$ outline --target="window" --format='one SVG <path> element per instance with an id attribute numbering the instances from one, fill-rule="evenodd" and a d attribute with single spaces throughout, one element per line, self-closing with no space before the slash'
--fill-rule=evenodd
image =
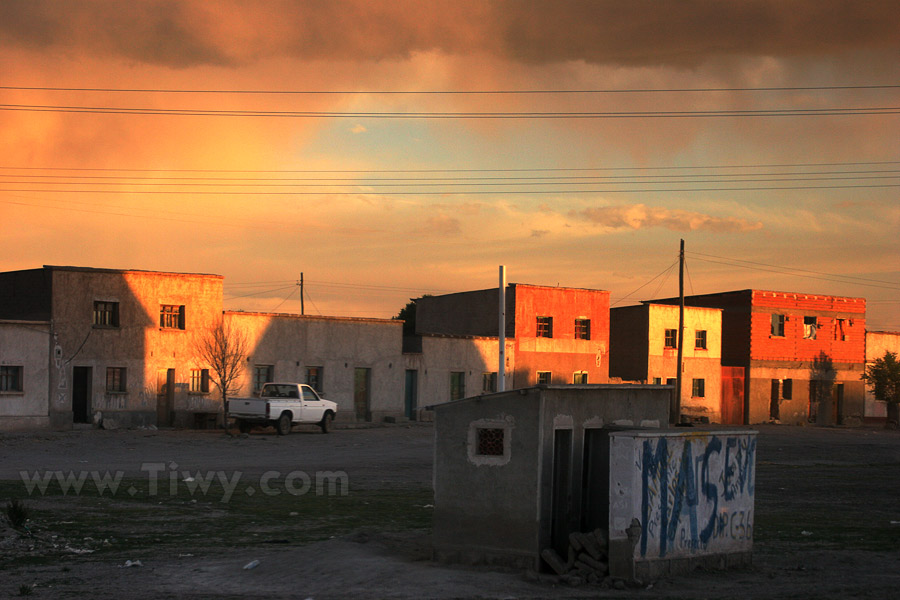
<path id="1" fill-rule="evenodd" d="M 11 366 L 5 365 L 0 367 L 0 392 L 23 392 L 23 366 Z"/>
<path id="2" fill-rule="evenodd" d="M 260 392 L 265 383 L 273 381 L 274 377 L 274 365 L 255 365 L 253 375 L 253 391 L 256 393 Z"/>
<path id="3" fill-rule="evenodd" d="M 185 305 L 160 305 L 160 328 L 165 329 L 185 329 Z"/>
<path id="4" fill-rule="evenodd" d="M 782 395 L 783 399 L 792 399 L 792 379 L 784 379 L 782 382 Z"/>
<path id="5" fill-rule="evenodd" d="M 573 374 L 573 384 L 588 384 L 588 373 L 584 371 L 580 371 Z"/>
<path id="6" fill-rule="evenodd" d="M 652 380 L 652 384 L 655 385 L 661 385 L 662 383 L 662 379 L 659 377 L 654 377 Z"/>
<path id="7" fill-rule="evenodd" d="M 190 393 L 199 394 L 209 393 L 209 369 L 191 369 L 190 374 L 190 387 L 189 389 Z"/>
<path id="8" fill-rule="evenodd" d="M 804 339 L 810 339 L 815 340 L 818 326 L 816 317 L 804 316 Z"/>
<path id="9" fill-rule="evenodd" d="M 547 371 L 537 371 L 537 385 L 549 385 L 551 382 L 551 372 Z"/>
<path id="10" fill-rule="evenodd" d="M 773 337 L 784 337 L 785 329 L 785 315 L 781 314 L 771 314 L 771 331 L 770 335 Z"/>
<path id="11" fill-rule="evenodd" d="M 673 349 L 677 347 L 677 329 L 665 329 L 665 348 L 671 348 Z"/>
<path id="12" fill-rule="evenodd" d="M 575 319 L 575 339 L 590 340 L 590 319 Z"/>
<path id="13" fill-rule="evenodd" d="M 316 366 L 312 367 L 307 367 L 306 383 L 318 392 L 320 393 L 324 393 L 323 389 L 324 377 L 324 369 L 320 366 Z"/>
<path id="14" fill-rule="evenodd" d="M 482 391 L 489 393 L 497 391 L 497 372 L 484 372 L 483 375 L 483 380 Z"/>
<path id="15" fill-rule="evenodd" d="M 536 337 L 542 337 L 553 338 L 553 317 L 548 317 L 538 316 L 536 319 Z"/>
<path id="16" fill-rule="evenodd" d="M 847 336 L 845 332 L 845 319 L 835 319 L 835 328 L 834 339 L 837 341 L 847 341 Z"/>
<path id="17" fill-rule="evenodd" d="M 677 382 L 677 379 L 675 378 L 667 378 L 666 381 L 666 385 L 671 386 L 676 386 Z"/>
<path id="18" fill-rule="evenodd" d="M 450 400 L 457 400 L 465 397 L 465 372 L 450 372 Z"/>
<path id="19" fill-rule="evenodd" d="M 505 430 L 502 428 L 477 428 L 476 433 L 477 444 L 476 455 L 483 456 L 504 456 L 504 438 Z"/>
<path id="20" fill-rule="evenodd" d="M 707 330 L 697 330 L 695 333 L 695 349 L 707 349 Z"/>
<path id="21" fill-rule="evenodd" d="M 93 325 L 96 327 L 107 327 L 114 328 L 119 327 L 119 303 L 106 301 L 94 301 L 93 318 Z"/>
<path id="22" fill-rule="evenodd" d="M 692 397 L 705 397 L 705 379 L 698 379 L 694 378 L 692 382 Z"/>
<path id="23" fill-rule="evenodd" d="M 121 367 L 108 367 L 106 375 L 106 391 L 109 393 L 126 393 L 126 369 Z"/>

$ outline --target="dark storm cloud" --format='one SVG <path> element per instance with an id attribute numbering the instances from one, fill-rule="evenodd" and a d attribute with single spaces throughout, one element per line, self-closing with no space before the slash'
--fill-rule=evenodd
<path id="1" fill-rule="evenodd" d="M 375 2 L 371 0 L 241 2 L 109 1 L 88 2 L 39 0 L 6 0 L 0 4 L 0 33 L 4 44 L 107 56 L 178 67 L 207 64 L 219 65 L 249 61 L 262 56 L 292 56 L 309 59 L 362 61 L 403 58 L 417 52 L 438 51 L 453 55 L 473 53 L 532 64 L 580 61 L 597 64 L 697 66 L 715 56 L 762 56 L 801 57 L 900 47 L 900 12 L 895 1 L 775 0 L 714 2 L 702 0 L 662 1 L 511 0 L 494 2 L 455 0 Z"/>

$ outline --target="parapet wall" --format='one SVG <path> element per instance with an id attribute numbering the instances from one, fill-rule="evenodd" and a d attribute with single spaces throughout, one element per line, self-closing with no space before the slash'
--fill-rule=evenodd
<path id="1" fill-rule="evenodd" d="M 692 430 L 639 430 L 613 432 L 610 437 L 610 569 L 620 571 L 612 575 L 646 580 L 670 573 L 687 571 L 699 566 L 723 568 L 750 564 L 753 537 L 756 446 L 756 432 L 751 430 L 723 429 Z"/>

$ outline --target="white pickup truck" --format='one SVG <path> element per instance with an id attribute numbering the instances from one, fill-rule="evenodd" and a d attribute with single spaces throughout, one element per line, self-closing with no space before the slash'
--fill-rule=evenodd
<path id="1" fill-rule="evenodd" d="M 310 385 L 295 383 L 264 383 L 259 397 L 245 398 L 232 398 L 228 400 L 228 415 L 235 419 L 241 432 L 247 434 L 254 425 L 273 425 L 279 435 L 287 435 L 294 424 L 301 423 L 317 424 L 325 434 L 329 432 L 337 409 L 336 403 L 322 398 Z"/>

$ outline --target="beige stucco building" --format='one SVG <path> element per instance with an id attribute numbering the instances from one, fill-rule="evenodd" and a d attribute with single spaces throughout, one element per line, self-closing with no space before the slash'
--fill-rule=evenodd
<path id="1" fill-rule="evenodd" d="M 643 383 L 674 385 L 677 375 L 677 336 L 679 321 L 679 306 L 646 303 L 641 305 L 610 309 L 610 376 Z M 686 306 L 684 316 L 681 416 L 721 423 L 721 350 L 722 310 Z"/>
<path id="2" fill-rule="evenodd" d="M 50 323 L 46 321 L 20 320 L 0 320 L 0 431 L 45 428 L 49 425 L 49 345 Z"/>
<path id="3" fill-rule="evenodd" d="M 886 352 L 891 352 L 900 356 L 900 332 L 874 331 L 866 331 L 866 366 L 873 364 L 875 360 L 883 358 Z M 867 385 L 865 397 L 865 418 L 875 420 L 882 421 L 887 418 L 887 402 L 876 400 L 871 390 Z"/>

